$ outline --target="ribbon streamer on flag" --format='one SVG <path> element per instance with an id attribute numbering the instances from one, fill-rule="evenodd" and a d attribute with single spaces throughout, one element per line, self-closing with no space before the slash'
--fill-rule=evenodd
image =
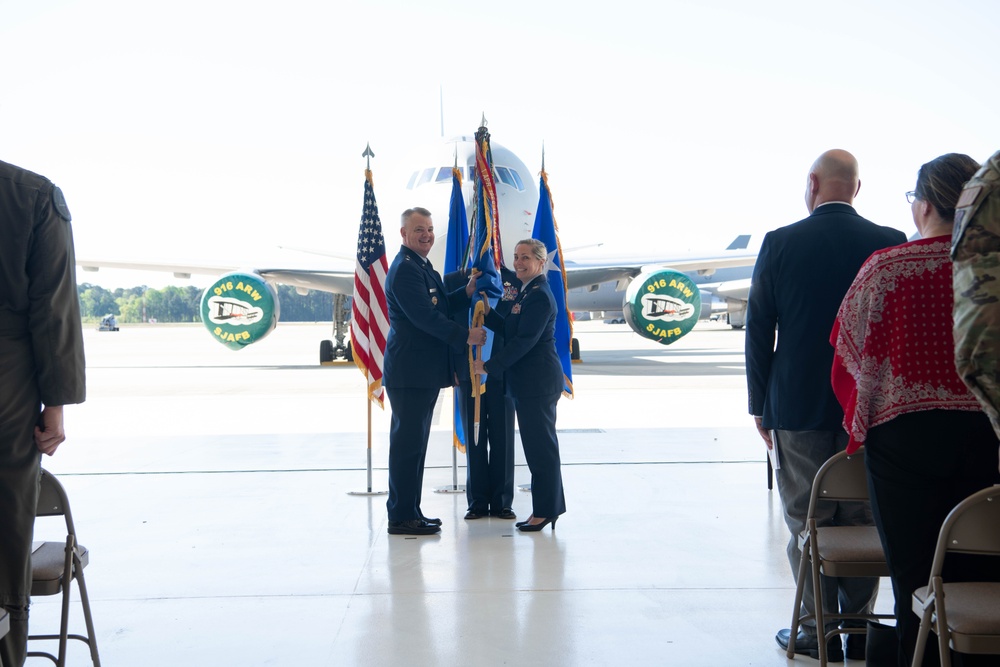
<path id="1" fill-rule="evenodd" d="M 480 302 L 484 294 L 494 308 L 503 291 L 499 268 L 503 264 L 499 226 L 499 213 L 489 132 L 487 132 L 485 117 L 476 134 L 476 160 L 475 175 L 472 253 L 472 268 L 480 272 L 472 299 L 472 313 L 481 312 L 485 309 Z M 475 345 L 470 347 L 469 358 L 475 404 L 474 436 L 478 434 L 480 398 L 485 388 L 485 375 L 480 385 L 480 377 L 471 371 L 475 358 L 481 358 L 484 362 L 488 360 L 493 338 L 492 332 L 487 331 L 487 343 L 477 350 Z"/>

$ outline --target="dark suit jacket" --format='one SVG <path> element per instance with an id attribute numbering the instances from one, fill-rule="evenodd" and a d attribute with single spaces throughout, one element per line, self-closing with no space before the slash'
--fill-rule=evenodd
<path id="1" fill-rule="evenodd" d="M 508 371 L 506 375 L 507 394 L 515 398 L 545 396 L 561 392 L 563 388 L 563 373 L 555 346 L 554 334 L 556 311 L 555 301 L 547 282 L 547 277 L 543 273 L 522 290 L 512 305 L 510 313 L 504 317 L 492 309 L 486 319 L 486 324 L 491 330 L 504 332 L 504 345 L 500 348 L 494 346 L 491 357 L 485 364 L 487 372 Z"/>
<path id="2" fill-rule="evenodd" d="M 468 329 L 449 318 L 452 311 L 468 307 L 469 301 L 462 286 L 448 295 L 439 274 L 415 252 L 403 246 L 391 264 L 386 280 L 386 298 L 390 329 L 388 335 L 384 360 L 383 383 L 386 388 L 428 388 L 452 386 L 454 378 L 451 354 L 465 349 L 468 337 Z"/>
<path id="3" fill-rule="evenodd" d="M 830 387 L 833 350 L 828 338 L 842 299 L 864 261 L 876 250 L 905 242 L 906 236 L 898 230 L 877 225 L 861 217 L 847 204 L 830 203 L 816 208 L 808 218 L 768 233 L 765 237 L 753 271 L 746 323 L 746 362 L 750 414 L 763 417 L 764 428 L 787 430 L 837 430 L 842 428 L 843 412 Z"/>

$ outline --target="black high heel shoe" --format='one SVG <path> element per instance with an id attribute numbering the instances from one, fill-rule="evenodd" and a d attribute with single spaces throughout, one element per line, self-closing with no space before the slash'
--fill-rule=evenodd
<path id="1" fill-rule="evenodd" d="M 559 516 L 556 517 L 544 519 L 540 524 L 533 524 L 527 523 L 518 526 L 518 529 L 523 532 L 537 532 L 542 530 L 547 525 L 551 524 L 554 532 L 556 522 Z"/>
<path id="2" fill-rule="evenodd" d="M 532 513 L 526 520 L 517 522 L 515 523 L 515 527 L 520 528 L 521 526 L 528 525 L 533 518 L 534 518 Z"/>

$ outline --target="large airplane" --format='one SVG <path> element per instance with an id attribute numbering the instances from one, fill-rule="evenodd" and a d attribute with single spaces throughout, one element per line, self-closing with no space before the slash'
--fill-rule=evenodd
<path id="1" fill-rule="evenodd" d="M 620 312 L 637 334 L 666 345 L 687 334 L 698 320 L 707 318 L 721 307 L 732 327 L 743 327 L 751 271 L 757 254 L 746 249 L 748 237 L 740 236 L 728 249 L 705 255 L 650 255 L 639 257 L 573 259 L 573 251 L 564 251 L 569 310 L 576 312 Z M 215 338 L 232 349 L 239 349 L 260 340 L 277 325 L 280 309 L 274 284 L 293 285 L 301 294 L 314 289 L 334 294 L 333 340 L 320 341 L 320 363 L 351 358 L 347 332 L 351 296 L 354 288 L 353 247 L 348 253 L 322 255 L 321 265 L 242 267 L 225 263 L 211 264 L 158 263 L 80 258 L 77 263 L 86 271 L 110 268 L 172 272 L 177 278 L 190 278 L 192 274 L 221 276 L 205 290 L 201 310 L 203 322 Z M 423 206 L 435 213 L 435 232 L 438 240 L 429 258 L 435 266 L 442 267 L 454 166 L 463 173 L 463 192 L 467 208 L 471 209 L 476 144 L 474 136 L 464 135 L 443 140 L 410 176 L 403 193 L 407 203 Z M 535 176 L 515 153 L 494 142 L 491 146 L 495 173 L 503 257 L 511 258 L 517 241 L 531 236 L 539 198 Z M 382 214 L 387 253 L 391 260 L 396 248 L 397 211 Z M 579 347 L 574 340 L 573 357 L 579 358 Z"/>

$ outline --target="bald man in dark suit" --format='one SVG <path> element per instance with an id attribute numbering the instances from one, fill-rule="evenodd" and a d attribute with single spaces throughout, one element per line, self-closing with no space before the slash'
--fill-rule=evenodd
<path id="1" fill-rule="evenodd" d="M 778 447 L 780 468 L 776 473 L 785 519 L 791 535 L 786 554 L 795 577 L 801 557 L 797 539 L 804 527 L 812 482 L 819 467 L 832 455 L 846 448 L 848 437 L 842 426 L 843 412 L 830 386 L 833 350 L 828 340 L 840 303 L 864 261 L 876 250 L 906 242 L 903 232 L 877 225 L 859 216 L 851 204 L 860 187 L 857 159 L 845 150 L 833 150 L 823 153 L 810 168 L 805 196 L 809 217 L 766 234 L 753 271 L 746 323 L 746 363 L 750 412 L 767 447 Z M 847 578 L 823 578 L 823 605 L 831 613 L 845 613 L 870 613 L 877 591 L 877 579 Z M 819 525 L 871 525 L 871 510 L 859 503 L 825 503 L 828 514 Z M 817 629 L 804 624 L 795 642 L 795 652 L 818 657 Z M 864 659 L 864 635 L 848 635 L 848 658 Z M 802 613 L 811 613 L 815 606 L 811 578 L 805 582 Z M 828 643 L 829 660 L 843 660 L 843 647 L 839 636 Z M 787 649 L 790 632 L 782 629 L 775 638 L 779 645 Z"/>

